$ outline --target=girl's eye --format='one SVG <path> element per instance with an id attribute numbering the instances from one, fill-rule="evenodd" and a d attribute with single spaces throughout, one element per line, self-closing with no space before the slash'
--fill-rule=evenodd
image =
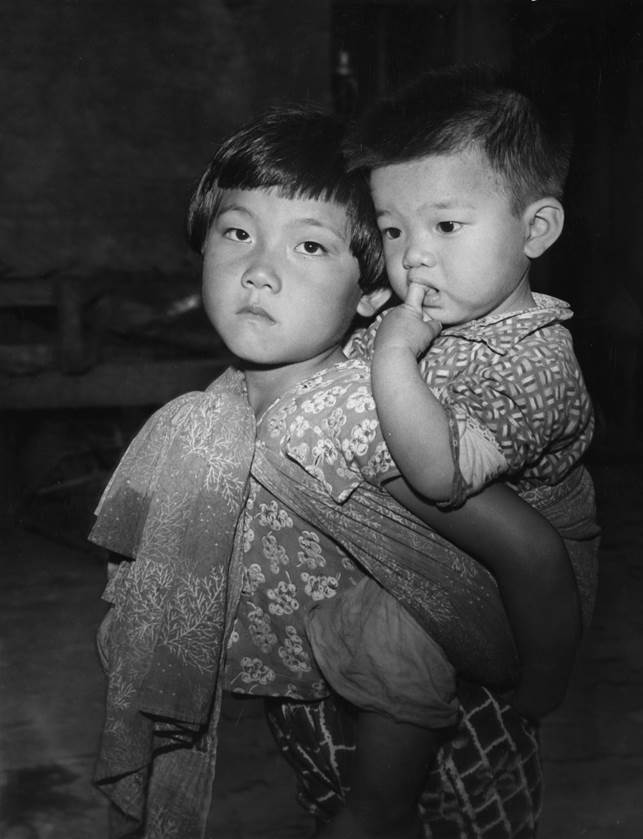
<path id="1" fill-rule="evenodd" d="M 307 240 L 299 244 L 295 249 L 296 251 L 304 253 L 308 255 L 321 255 L 327 252 L 326 248 L 319 243 L 311 240 Z"/>
<path id="2" fill-rule="evenodd" d="M 437 226 L 439 231 L 447 234 L 456 232 L 462 227 L 462 223 L 454 221 L 445 221 L 437 223 Z"/>
<path id="3" fill-rule="evenodd" d="M 401 235 L 401 230 L 395 227 L 387 227 L 382 230 L 382 235 L 384 239 L 393 240 L 398 239 Z"/>
<path id="4" fill-rule="evenodd" d="M 233 241 L 244 242 L 248 241 L 250 239 L 250 235 L 244 230 L 240 228 L 236 228 L 232 227 L 225 230 L 224 233 L 224 237 L 233 240 Z"/>

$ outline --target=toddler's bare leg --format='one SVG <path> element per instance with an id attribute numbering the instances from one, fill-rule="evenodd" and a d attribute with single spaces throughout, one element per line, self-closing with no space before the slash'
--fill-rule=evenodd
<path id="1" fill-rule="evenodd" d="M 358 714 L 357 731 L 357 745 L 348 806 L 331 825 L 327 826 L 319 835 L 327 839 L 418 839 L 420 827 L 417 812 L 417 803 L 431 765 L 446 734 L 444 730 L 435 730 L 398 722 L 382 715 L 363 711 Z"/>

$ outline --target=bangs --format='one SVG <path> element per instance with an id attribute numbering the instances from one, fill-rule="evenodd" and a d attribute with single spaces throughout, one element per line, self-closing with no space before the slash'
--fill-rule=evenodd
<path id="1" fill-rule="evenodd" d="M 357 185 L 354 176 L 347 174 L 343 154 L 328 154 L 329 137 L 314 137 L 299 136 L 292 139 L 278 150 L 265 144 L 252 144 L 248 149 L 238 149 L 235 155 L 223 159 L 216 174 L 216 186 L 222 190 L 245 189 L 277 190 L 284 198 L 332 201 L 344 206 L 353 201 Z"/>
<path id="2" fill-rule="evenodd" d="M 276 108 L 239 131 L 222 144 L 203 175 L 192 198 L 188 213 L 188 236 L 191 247 L 197 252 L 201 251 L 211 225 L 216 217 L 223 192 L 231 190 L 276 190 L 283 198 L 318 200 L 335 203 L 345 210 L 351 232 L 351 250 L 360 262 L 362 288 L 375 288 L 384 283 L 379 234 L 365 174 L 348 171 L 342 144 L 347 130 L 344 123 L 332 115 L 309 108 Z"/>

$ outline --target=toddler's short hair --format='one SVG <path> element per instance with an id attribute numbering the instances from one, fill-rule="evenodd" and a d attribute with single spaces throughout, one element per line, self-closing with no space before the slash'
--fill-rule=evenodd
<path id="1" fill-rule="evenodd" d="M 188 212 L 188 234 L 190 245 L 197 251 L 201 251 L 210 227 L 217 214 L 223 190 L 240 189 L 275 189 L 286 198 L 316 199 L 335 202 L 346 210 L 350 231 L 350 247 L 360 266 L 360 287 L 366 293 L 386 286 L 380 236 L 371 200 L 368 180 L 364 172 L 349 171 L 343 148 L 347 128 L 340 119 L 313 106 L 281 106 L 272 108 L 257 119 L 247 124 L 222 143 L 204 173 L 192 197 Z"/>
<path id="2" fill-rule="evenodd" d="M 571 151 L 571 134 L 566 116 L 560 111 L 536 102 L 500 72 L 491 67 L 475 66 L 456 66 L 430 71 L 366 112 L 349 141 L 348 150 L 351 166 L 369 171 L 387 165 L 414 161 L 430 155 L 451 154 L 473 147 L 483 152 L 511 198 L 513 212 L 520 213 L 532 200 L 549 195 L 561 200 L 568 171 Z"/>

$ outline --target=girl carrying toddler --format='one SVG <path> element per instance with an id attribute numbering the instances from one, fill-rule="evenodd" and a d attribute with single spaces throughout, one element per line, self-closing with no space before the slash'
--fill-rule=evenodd
<path id="1" fill-rule="evenodd" d="M 380 244 L 367 184 L 361 175 L 348 173 L 341 150 L 345 128 L 334 118 L 309 107 L 274 109 L 235 134 L 219 148 L 193 196 L 189 218 L 190 241 L 203 255 L 203 303 L 211 323 L 236 360 L 205 392 L 187 393 L 157 411 L 133 441 L 103 494 L 90 539 L 123 557 L 103 596 L 112 605 L 98 634 L 108 678 L 106 717 L 95 781 L 112 801 L 112 835 L 205 837 L 215 769 L 217 727 L 223 690 L 280 699 L 307 709 L 326 702 L 333 693 L 318 664 L 316 608 L 343 592 L 363 587 L 361 657 L 346 696 L 355 708 L 357 746 L 344 787 L 348 806 L 318 835 L 405 837 L 418 835 L 417 801 L 436 753 L 461 720 L 456 676 L 515 691 L 516 705 L 528 706 L 529 697 L 520 697 L 518 627 L 509 627 L 493 575 L 541 567 L 544 584 L 525 593 L 525 608 L 546 608 L 552 618 L 542 632 L 556 637 L 562 662 L 572 661 L 579 625 L 577 594 L 566 551 L 553 529 L 509 489 L 492 485 L 454 512 L 444 513 L 412 492 L 393 463 L 380 431 L 366 361 L 346 358 L 342 349 L 356 314 L 371 317 L 390 295 L 382 276 Z M 322 821 L 336 814 L 316 810 Z"/>

